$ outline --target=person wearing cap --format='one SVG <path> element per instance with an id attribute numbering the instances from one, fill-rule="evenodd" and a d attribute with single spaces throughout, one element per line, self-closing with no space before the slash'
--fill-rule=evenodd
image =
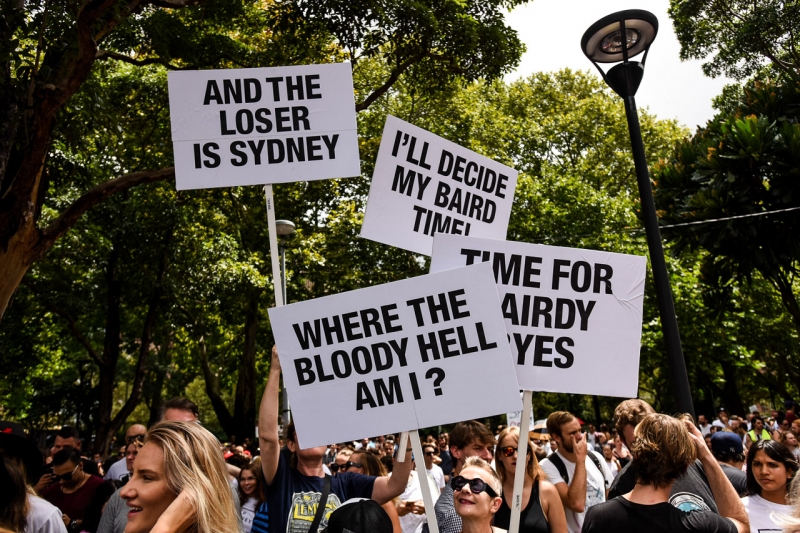
<path id="1" fill-rule="evenodd" d="M 711 436 L 711 450 L 716 460 L 722 468 L 723 472 L 731 483 L 739 496 L 744 496 L 747 492 L 747 478 L 742 469 L 744 462 L 744 448 L 741 440 L 735 433 L 727 432 L 718 432 Z"/>
<path id="2" fill-rule="evenodd" d="M 42 469 L 43 459 L 41 454 L 33 442 L 28 438 L 20 425 L 12 422 L 0 421 L 0 456 L 13 462 L 23 471 L 29 488 Z M 26 524 L 25 533 L 66 533 L 66 528 L 62 519 L 62 513 L 58 508 L 29 491 L 27 496 L 28 510 L 26 517 Z"/>

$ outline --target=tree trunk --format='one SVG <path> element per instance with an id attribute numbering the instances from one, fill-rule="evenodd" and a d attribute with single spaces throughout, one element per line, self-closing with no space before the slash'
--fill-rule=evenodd
<path id="1" fill-rule="evenodd" d="M 205 384 L 205 389 L 220 424 L 227 435 L 235 434 L 236 428 L 235 421 L 223 399 L 220 393 L 218 378 L 211 368 L 208 360 L 207 345 L 203 334 L 199 341 L 199 357 Z"/>
<path id="2" fill-rule="evenodd" d="M 235 430 L 236 442 L 241 443 L 246 437 L 255 438 L 256 413 L 256 382 L 255 378 L 256 356 L 256 342 L 259 293 L 253 290 L 247 303 L 245 323 L 244 346 L 239 366 L 235 399 L 234 418 L 236 426 Z"/>
<path id="3" fill-rule="evenodd" d="M 745 406 L 738 389 L 737 378 L 737 369 L 734 362 L 724 360 L 720 362 L 725 380 L 725 384 L 722 390 L 722 396 L 725 402 L 725 407 L 728 412 L 736 414 L 742 413 L 746 413 Z"/>
<path id="4" fill-rule="evenodd" d="M 119 256 L 118 243 L 115 242 L 109 254 L 106 269 L 106 279 L 107 289 L 104 345 L 101 362 L 99 366 L 99 401 L 96 420 L 96 435 L 94 452 L 104 455 L 108 452 L 108 448 L 99 448 L 111 440 L 104 436 L 111 434 L 111 415 L 113 408 L 113 396 L 116 383 L 116 371 L 120 353 L 121 331 L 121 298 L 122 282 L 119 278 L 118 267 Z"/>

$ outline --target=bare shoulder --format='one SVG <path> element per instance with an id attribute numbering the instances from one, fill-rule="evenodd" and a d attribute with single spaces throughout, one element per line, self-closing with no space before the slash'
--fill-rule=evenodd
<path id="1" fill-rule="evenodd" d="M 545 498 L 552 497 L 558 497 L 559 493 L 555 485 L 550 482 L 546 480 L 542 479 L 539 483 L 540 494 Z"/>

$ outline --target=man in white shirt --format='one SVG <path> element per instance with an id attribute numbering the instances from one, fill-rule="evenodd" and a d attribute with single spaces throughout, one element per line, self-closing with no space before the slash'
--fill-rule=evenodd
<path id="1" fill-rule="evenodd" d="M 580 533 L 587 509 L 606 501 L 607 491 L 612 475 L 602 456 L 587 449 L 587 443 L 582 433 L 579 421 L 570 412 L 556 411 L 547 418 L 547 427 L 552 438 L 557 445 L 557 451 L 542 462 L 541 466 L 548 480 L 554 484 L 565 507 L 568 529 L 570 533 Z"/>
<path id="2" fill-rule="evenodd" d="M 699 414 L 698 416 L 697 425 L 703 436 L 704 437 L 711 433 L 711 424 L 707 420 L 705 414 Z"/>
<path id="3" fill-rule="evenodd" d="M 436 450 L 433 444 L 425 444 L 423 448 L 424 461 L 427 473 L 435 482 L 440 492 L 445 486 L 444 474 L 441 468 L 433 463 L 433 458 Z"/>

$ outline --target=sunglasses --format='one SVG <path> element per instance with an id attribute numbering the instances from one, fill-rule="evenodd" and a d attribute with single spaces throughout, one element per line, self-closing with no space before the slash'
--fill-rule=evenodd
<path id="1" fill-rule="evenodd" d="M 363 468 L 363 464 L 350 461 L 340 465 L 335 463 L 331 464 L 329 468 L 330 468 L 331 472 L 335 473 L 339 471 L 345 472 L 349 467 Z"/>
<path id="2" fill-rule="evenodd" d="M 472 493 L 475 494 L 479 494 L 485 491 L 492 498 L 498 497 L 497 493 L 486 483 L 481 478 L 467 479 L 462 476 L 457 476 L 452 478 L 450 483 L 451 487 L 454 491 L 460 491 L 468 484 Z"/>
<path id="3" fill-rule="evenodd" d="M 136 441 L 143 443 L 145 438 L 145 435 L 136 435 L 134 436 L 126 437 L 126 444 L 130 444 Z"/>
<path id="4" fill-rule="evenodd" d="M 515 447 L 509 446 L 504 447 L 500 448 L 501 453 L 506 457 L 511 457 L 519 450 Z M 528 455 L 531 451 L 531 449 L 532 448 L 528 447 L 527 451 Z"/>
<path id="5" fill-rule="evenodd" d="M 427 456 L 431 456 L 435 455 L 434 452 L 430 451 L 431 452 L 424 452 L 424 455 Z"/>
<path id="6" fill-rule="evenodd" d="M 51 474 L 55 481 L 71 481 L 75 472 L 80 465 L 76 465 L 75 469 L 71 472 L 70 472 L 60 475 Z"/>

